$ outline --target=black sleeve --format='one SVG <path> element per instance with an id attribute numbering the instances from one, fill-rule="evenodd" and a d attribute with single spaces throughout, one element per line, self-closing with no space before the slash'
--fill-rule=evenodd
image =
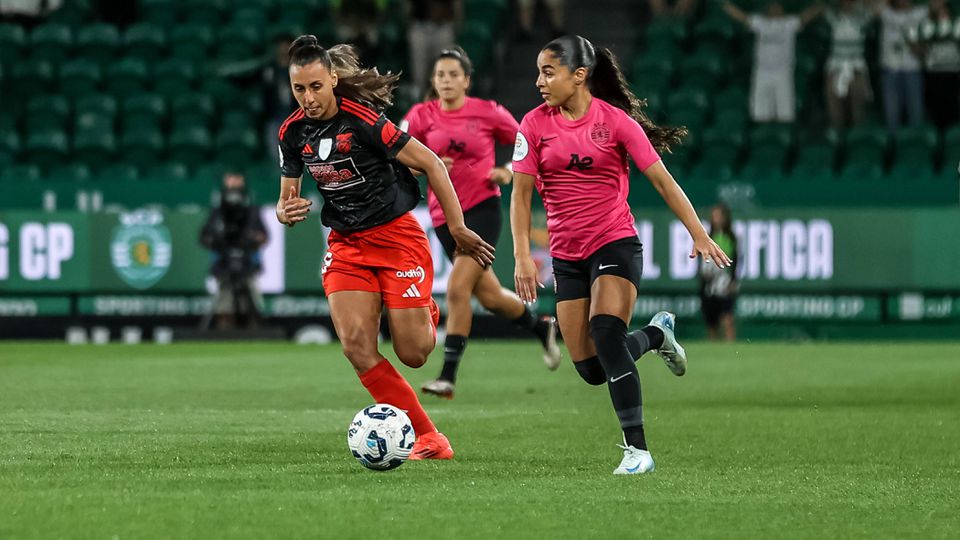
<path id="1" fill-rule="evenodd" d="M 387 157 L 393 159 L 411 139 L 410 135 L 401 130 L 382 114 L 380 114 L 375 124 L 371 125 L 364 122 L 359 122 L 362 126 L 362 130 L 372 147 L 376 148 L 384 152 Z"/>
<path id="2" fill-rule="evenodd" d="M 735 282 L 738 280 L 737 273 L 737 267 L 740 256 L 739 249 L 738 241 L 736 235 L 732 235 L 733 241 L 733 252 L 731 257 L 732 261 L 731 267 L 732 275 L 732 281 Z"/>
<path id="3" fill-rule="evenodd" d="M 284 131 L 284 136 L 279 139 L 278 151 L 281 176 L 291 178 L 298 178 L 302 176 L 303 168 L 303 163 L 302 158 L 299 152 L 292 144 L 291 139 L 293 135 L 289 129 Z"/>

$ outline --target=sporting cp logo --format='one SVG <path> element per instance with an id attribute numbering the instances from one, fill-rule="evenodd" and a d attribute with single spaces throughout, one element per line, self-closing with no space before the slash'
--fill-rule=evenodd
<path id="1" fill-rule="evenodd" d="M 163 216 L 157 211 L 139 210 L 128 214 L 121 214 L 118 226 L 114 228 L 111 241 L 111 259 L 114 269 L 122 280 L 130 286 L 137 289 L 147 289 L 157 283 L 168 271 L 172 255 L 172 245 L 170 231 L 163 224 Z"/>

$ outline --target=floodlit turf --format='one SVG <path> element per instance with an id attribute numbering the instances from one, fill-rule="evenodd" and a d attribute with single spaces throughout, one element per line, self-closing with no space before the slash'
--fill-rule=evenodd
<path id="1" fill-rule="evenodd" d="M 390 473 L 362 469 L 346 451 L 345 430 L 355 411 L 371 402 L 337 348 L 270 344 L 72 347 L 56 344 L 0 344 L 0 538 L 490 538 L 681 537 L 736 538 L 957 537 L 960 533 L 960 344 L 687 344 L 691 363 L 686 377 L 676 379 L 654 355 L 640 360 L 649 440 L 658 470 L 644 477 L 611 476 L 620 458 L 618 427 L 605 388 L 584 385 L 567 362 L 557 373 L 547 373 L 532 342 L 470 343 L 455 401 L 423 400 L 458 454 L 454 462 L 411 462 Z M 440 361 L 436 355 L 426 369 L 404 371 L 416 388 L 437 373 Z"/>

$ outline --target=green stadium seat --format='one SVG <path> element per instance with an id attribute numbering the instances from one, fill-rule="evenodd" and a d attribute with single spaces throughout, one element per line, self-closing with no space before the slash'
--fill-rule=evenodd
<path id="1" fill-rule="evenodd" d="M 222 129 L 218 134 L 216 140 L 216 150 L 218 158 L 235 166 L 243 167 L 248 165 L 260 157 L 262 146 L 259 141 L 256 129 Z"/>
<path id="2" fill-rule="evenodd" d="M 117 101 L 113 96 L 105 94 L 91 94 L 77 97 L 74 102 L 74 110 L 76 114 L 91 113 L 99 115 L 114 117 L 118 111 Z"/>
<path id="3" fill-rule="evenodd" d="M 659 17 L 650 22 L 642 36 L 645 43 L 649 47 L 655 44 L 665 44 L 676 47 L 680 47 L 687 37 L 687 31 L 684 21 L 667 17 Z"/>
<path id="4" fill-rule="evenodd" d="M 149 23 L 140 23 L 129 26 L 124 34 L 125 54 L 131 57 L 140 58 L 149 61 L 155 61 L 164 56 L 167 43 L 166 33 L 162 27 Z"/>
<path id="5" fill-rule="evenodd" d="M 114 131 L 115 116 L 96 112 L 80 112 L 73 115 L 73 131 L 78 131 L 96 129 Z"/>
<path id="6" fill-rule="evenodd" d="M 743 181 L 749 183 L 761 183 L 784 180 L 785 175 L 782 161 L 772 160 L 768 157 L 760 155 L 762 157 L 751 157 L 740 171 L 738 177 Z"/>
<path id="7" fill-rule="evenodd" d="M 736 162 L 743 148 L 744 142 L 743 133 L 739 131 L 715 127 L 711 127 L 704 130 L 702 138 L 704 154 L 700 161 L 705 160 L 718 163 L 724 163 L 728 164 L 732 167 Z"/>
<path id="8" fill-rule="evenodd" d="M 279 168 L 277 162 L 273 161 L 258 161 L 245 169 L 244 171 L 248 184 L 258 184 L 267 186 L 272 185 L 278 185 L 278 181 L 280 174 Z M 276 188 L 279 192 L 279 187 Z"/>
<path id="9" fill-rule="evenodd" d="M 69 182 L 84 182 L 88 181 L 93 177 L 90 169 L 87 165 L 79 163 L 55 165 L 49 168 L 43 176 L 45 180 Z"/>
<path id="10" fill-rule="evenodd" d="M 882 165 L 888 144 L 889 134 L 884 128 L 864 126 L 859 126 L 850 129 L 847 133 L 845 142 L 846 154 L 846 161 L 869 162 L 875 162 Z"/>
<path id="11" fill-rule="evenodd" d="M 720 182 L 729 181 L 734 178 L 732 165 L 728 163 L 713 163 L 705 159 L 701 159 L 698 163 L 691 168 L 687 174 L 688 179 L 695 182 Z"/>
<path id="12" fill-rule="evenodd" d="M 104 85 L 109 92 L 118 97 L 128 96 L 144 91 L 149 73 L 147 63 L 142 59 L 126 57 L 108 66 L 105 76 Z"/>
<path id="13" fill-rule="evenodd" d="M 102 72 L 99 64 L 83 57 L 65 62 L 60 66 L 59 75 L 59 85 L 61 92 L 68 93 L 73 96 L 97 93 L 102 77 Z"/>
<path id="14" fill-rule="evenodd" d="M 21 143 L 19 135 L 16 131 L 10 130 L 4 130 L 0 129 L 0 165 L 6 165 L 16 160 L 21 150 Z"/>
<path id="15" fill-rule="evenodd" d="M 499 28 L 507 12 L 508 4 L 507 0 L 465 0 L 464 5 L 464 17 L 469 20 L 476 21 L 483 24 L 489 28 Z"/>
<path id="16" fill-rule="evenodd" d="M 712 92 L 722 82 L 725 70 L 722 58 L 712 51 L 701 51 L 682 60 L 678 73 L 679 81 L 686 87 L 693 87 Z"/>
<path id="17" fill-rule="evenodd" d="M 238 129 L 242 130 L 249 129 L 256 129 L 258 124 L 257 119 L 251 112 L 243 109 L 231 110 L 227 111 L 220 116 L 220 125 L 221 129 Z"/>
<path id="18" fill-rule="evenodd" d="M 747 90 L 739 86 L 730 86 L 717 93 L 714 97 L 714 106 L 717 111 L 732 110 L 747 111 L 749 104 L 749 94 Z"/>
<path id="19" fill-rule="evenodd" d="M 217 35 L 216 43 L 218 45 L 215 56 L 217 62 L 224 63 L 246 61 L 259 58 L 264 54 L 263 46 L 258 28 L 247 25 L 230 25 L 221 28 Z"/>
<path id="20" fill-rule="evenodd" d="M 34 28 L 30 34 L 30 58 L 37 61 L 48 61 L 54 63 L 58 63 L 67 57 L 73 45 L 73 33 L 70 27 L 62 24 L 52 23 L 45 23 Z"/>
<path id="21" fill-rule="evenodd" d="M 24 56 L 23 50 L 27 42 L 27 36 L 25 31 L 22 26 L 11 24 L 0 24 L 0 62 L 11 64 Z"/>
<path id="22" fill-rule="evenodd" d="M 167 112 L 166 103 L 162 96 L 155 94 L 141 93 L 132 95 L 121 101 L 121 120 L 125 129 L 131 126 L 144 125 L 158 126 L 163 123 Z"/>
<path id="23" fill-rule="evenodd" d="M 735 39 L 737 31 L 734 21 L 727 17 L 709 17 L 703 19 L 693 27 L 693 39 L 698 48 L 708 48 L 714 51 L 715 55 L 724 55 L 731 50 L 731 45 L 736 43 Z"/>
<path id="24" fill-rule="evenodd" d="M 778 154 L 784 157 L 789 152 L 793 145 L 794 138 L 792 126 L 776 124 L 762 124 L 754 127 L 749 136 L 749 146 L 752 153 L 762 153 L 764 152 Z"/>
<path id="25" fill-rule="evenodd" d="M 196 69 L 193 63 L 179 59 L 173 58 L 157 64 L 154 70 L 154 90 L 169 100 L 184 94 L 191 93 L 194 82 L 197 77 Z"/>
<path id="26" fill-rule="evenodd" d="M 39 181 L 42 176 L 42 171 L 37 165 L 31 164 L 15 164 L 0 170 L 0 182 L 12 183 L 15 182 L 24 182 Z"/>
<path id="27" fill-rule="evenodd" d="M 230 80 L 217 76 L 209 76 L 200 81 L 201 86 L 200 93 L 205 94 L 211 97 L 220 109 L 224 110 L 236 104 L 247 92 L 240 91 Z"/>
<path id="28" fill-rule="evenodd" d="M 28 99 L 26 106 L 27 117 L 31 125 L 64 128 L 67 124 L 67 119 L 70 114 L 70 104 L 67 98 L 63 95 L 50 95 L 46 96 L 36 96 Z"/>
<path id="29" fill-rule="evenodd" d="M 682 109 L 675 110 L 670 114 L 665 116 L 665 123 L 670 125 L 685 126 L 689 131 L 696 132 L 701 132 L 706 125 L 706 111 L 701 109 Z"/>
<path id="30" fill-rule="evenodd" d="M 887 176 L 887 178 L 898 183 L 911 184 L 918 182 L 933 181 L 937 179 L 938 175 L 931 159 L 923 159 L 917 160 L 910 157 L 902 157 L 898 156 Z"/>
<path id="31" fill-rule="evenodd" d="M 217 161 L 205 163 L 194 169 L 192 180 L 197 183 L 213 185 L 220 185 L 224 174 L 230 166 L 223 162 Z"/>
<path id="32" fill-rule="evenodd" d="M 7 95 L 17 99 L 26 99 L 33 96 L 53 93 L 54 79 L 54 71 L 53 66 L 50 62 L 42 61 L 29 61 L 14 64 L 9 82 Z"/>
<path id="33" fill-rule="evenodd" d="M 97 167 L 114 160 L 116 153 L 116 138 L 113 132 L 97 129 L 87 129 L 74 132 L 73 143 L 73 158 L 91 167 Z"/>
<path id="34" fill-rule="evenodd" d="M 684 87 L 669 94 L 667 101 L 668 116 L 676 112 L 683 110 L 697 110 L 706 113 L 709 106 L 709 100 L 706 92 L 696 88 L 688 88 Z"/>
<path id="35" fill-rule="evenodd" d="M 631 80 L 638 84 L 643 84 L 643 82 L 653 79 L 669 83 L 674 73 L 675 64 L 668 59 L 654 56 L 642 56 L 636 58 L 631 68 Z"/>
<path id="36" fill-rule="evenodd" d="M 178 6 L 186 3 L 175 0 L 138 0 L 138 7 L 140 20 L 167 28 L 173 28 L 176 24 L 179 11 Z"/>
<path id="37" fill-rule="evenodd" d="M 262 26 L 272 20 L 272 14 L 269 6 L 258 5 L 254 2 L 248 0 L 238 7 L 229 9 L 229 19 L 228 24 L 235 25 L 241 25 Z"/>
<path id="38" fill-rule="evenodd" d="M 186 24 L 188 25 L 178 25 L 170 30 L 169 45 L 171 57 L 180 60 L 194 63 L 201 59 L 205 59 L 210 52 L 215 39 L 214 33 L 211 27 Z"/>
<path id="39" fill-rule="evenodd" d="M 823 141 L 816 142 L 812 141 L 801 144 L 797 150 L 796 166 L 811 170 L 820 168 L 832 169 L 836 160 L 836 145 L 829 142 Z"/>
<path id="40" fill-rule="evenodd" d="M 185 164 L 177 162 L 169 162 L 169 161 L 145 168 L 145 174 L 143 180 L 151 182 L 167 182 L 188 180 L 190 176 L 189 168 Z"/>
<path id="41" fill-rule="evenodd" d="M 96 171 L 94 180 L 98 182 L 111 183 L 111 182 L 122 183 L 137 182 L 141 176 L 138 168 L 135 164 L 120 162 L 110 162 L 102 165 Z"/>
<path id="42" fill-rule="evenodd" d="M 25 149 L 29 160 L 33 163 L 57 163 L 66 159 L 69 153 L 69 144 L 66 132 L 61 129 L 46 127 L 30 132 L 26 139 Z"/>
<path id="43" fill-rule="evenodd" d="M 944 132 L 943 151 L 943 162 L 941 168 L 947 175 L 953 178 L 957 171 L 958 163 L 960 163 L 960 125 L 951 127 Z"/>
<path id="44" fill-rule="evenodd" d="M 94 61 L 102 65 L 115 60 L 117 52 L 121 45 L 121 35 L 115 26 L 103 23 L 95 23 L 81 27 L 77 32 L 76 41 L 77 53 L 78 57 Z"/>
<path id="45" fill-rule="evenodd" d="M 219 27 L 223 21 L 228 3 L 226 0 L 187 0 L 181 4 L 183 11 L 183 15 L 186 21 L 191 24 L 195 24 L 206 25 L 215 28 Z"/>
<path id="46" fill-rule="evenodd" d="M 61 3 L 54 11 L 47 16 L 47 20 L 68 26 L 74 28 L 79 27 L 86 23 L 91 18 L 92 12 L 90 0 L 70 0 Z"/>
<path id="47" fill-rule="evenodd" d="M 933 155 L 937 148 L 939 140 L 939 136 L 935 127 L 928 125 L 905 127 L 900 129 L 895 135 L 895 143 L 898 156 L 902 154 L 919 155 L 926 155 L 928 160 L 932 160 Z"/>
<path id="48" fill-rule="evenodd" d="M 883 180 L 883 167 L 881 163 L 870 161 L 848 161 L 841 169 L 838 179 L 845 182 L 867 181 L 874 182 L 878 182 Z"/>
<path id="49" fill-rule="evenodd" d="M 832 164 L 827 161 L 813 161 L 805 160 L 796 164 L 791 171 L 789 175 L 789 179 L 794 182 L 826 181 L 834 179 L 834 174 Z"/>
<path id="50" fill-rule="evenodd" d="M 719 109 L 715 111 L 713 125 L 717 127 L 741 131 L 745 130 L 749 123 L 749 119 L 746 109 L 742 108 L 735 108 Z"/>
<path id="51" fill-rule="evenodd" d="M 189 128 L 179 128 L 172 131 L 168 139 L 168 156 L 171 160 L 183 162 L 192 167 L 197 167 L 205 161 L 210 153 L 212 142 L 209 131 L 200 127 L 193 127 Z"/>
<path id="52" fill-rule="evenodd" d="M 216 113 L 216 104 L 212 96 L 205 93 L 199 93 L 188 95 L 181 95 L 173 98 L 170 102 L 170 109 L 174 116 L 187 116 L 191 115 L 198 116 L 208 119 Z"/>
<path id="53" fill-rule="evenodd" d="M 158 163 L 164 151 L 164 137 L 160 129 L 151 124 L 133 124 L 123 130 L 120 140 L 120 153 L 123 161 L 135 164 L 141 167 Z"/>
<path id="54" fill-rule="evenodd" d="M 471 59 L 477 72 L 484 73 L 489 70 L 493 59 L 493 36 L 490 28 L 481 23 L 469 21 L 464 24 L 463 28 L 458 37 L 458 41 Z"/>

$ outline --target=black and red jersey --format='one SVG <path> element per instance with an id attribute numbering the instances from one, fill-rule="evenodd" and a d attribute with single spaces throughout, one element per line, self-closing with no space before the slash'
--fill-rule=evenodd
<path id="1" fill-rule="evenodd" d="M 348 232 L 368 229 L 392 220 L 414 208 L 421 199 L 419 184 L 409 171 L 396 160 L 397 155 L 410 139 L 409 135 L 399 129 L 383 115 L 364 105 L 345 98 L 337 98 L 339 113 L 327 121 L 306 118 L 302 109 L 295 111 L 282 125 L 279 132 L 280 169 L 283 177 L 297 178 L 307 171 L 325 200 L 321 214 L 321 223 L 337 231 Z"/>

